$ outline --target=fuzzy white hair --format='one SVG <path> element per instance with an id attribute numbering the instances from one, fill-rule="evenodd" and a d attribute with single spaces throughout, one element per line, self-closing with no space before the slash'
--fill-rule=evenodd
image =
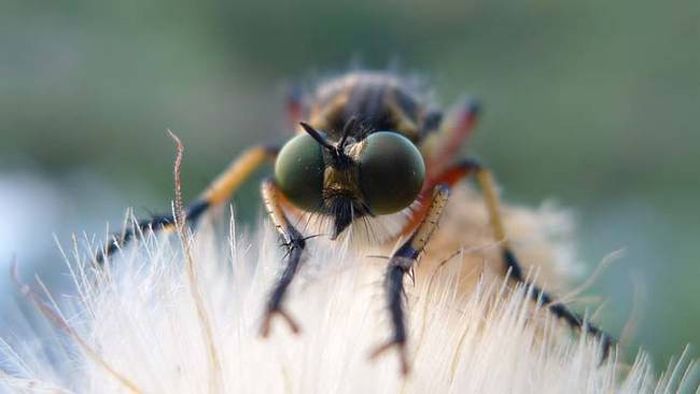
<path id="1" fill-rule="evenodd" d="M 249 235 L 233 229 L 225 242 L 207 222 L 184 244 L 169 236 L 144 235 L 137 245 L 117 252 L 100 271 L 77 248 L 69 264 L 80 296 L 57 306 L 45 293 L 42 302 L 35 291 L 24 286 L 28 301 L 40 302 L 42 312 L 55 324 L 57 340 L 39 349 L 30 341 L 12 344 L 3 341 L 0 383 L 10 390 L 22 392 L 110 393 L 115 392 L 171 393 L 291 392 L 295 393 L 446 392 L 488 393 L 541 392 L 548 393 L 669 392 L 688 387 L 694 364 L 682 358 L 656 377 L 646 356 L 641 352 L 629 366 L 616 351 L 602 364 L 599 343 L 585 335 L 577 336 L 528 298 L 529 289 L 506 282 L 495 262 L 498 248 L 489 239 L 488 222 L 479 200 L 465 187 L 454 195 L 439 231 L 416 270 L 414 284 L 407 283 L 409 350 L 413 370 L 407 378 L 400 375 L 397 356 L 390 353 L 373 362 L 368 359 L 369 351 L 391 333 L 385 317 L 381 283 L 385 261 L 369 255 L 388 255 L 393 245 L 386 245 L 375 250 L 352 251 L 320 238 L 310 244 L 302 273 L 287 296 L 287 308 L 303 327 L 300 335 L 292 335 L 282 321 L 274 321 L 271 339 L 260 339 L 258 332 L 265 299 L 279 271 L 284 254 L 275 235 L 266 223 Z M 567 234 L 568 219 L 558 211 L 546 207 L 538 211 L 506 208 L 506 222 L 518 254 L 530 266 L 540 263 L 539 282 L 559 289 L 573 255 L 565 241 L 552 239 L 552 233 Z"/>

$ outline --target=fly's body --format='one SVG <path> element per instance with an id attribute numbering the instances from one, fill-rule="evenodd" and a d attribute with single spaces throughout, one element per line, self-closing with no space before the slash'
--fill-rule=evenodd
<path id="1" fill-rule="evenodd" d="M 266 209 L 288 251 L 279 280 L 269 295 L 261 330 L 263 336 L 269 335 L 271 318 L 279 315 L 295 333 L 300 327 L 284 308 L 285 295 L 304 259 L 306 243 L 315 236 L 328 235 L 333 241 L 357 223 L 369 223 L 387 217 L 402 216 L 400 226 L 376 242 L 404 237 L 405 241 L 388 260 L 385 283 L 389 316 L 393 328 L 390 340 L 372 353 L 374 357 L 395 346 L 399 350 L 403 373 L 408 372 L 407 341 L 403 296 L 404 280 L 423 252 L 439 222 L 452 188 L 462 179 L 473 177 L 481 188 L 489 217 L 494 240 L 501 246 L 502 273 L 515 281 L 528 284 L 521 267 L 509 244 L 502 222 L 498 198 L 491 173 L 474 160 L 457 158 L 460 145 L 467 140 L 476 123 L 478 107 L 471 99 L 458 104 L 445 115 L 425 100 L 424 93 L 402 78 L 386 73 L 355 72 L 321 83 L 312 93 L 292 97 L 288 103 L 288 116 L 297 133 L 281 146 L 260 146 L 249 149 L 231 164 L 187 210 L 187 219 L 194 222 L 207 210 L 228 200 L 253 171 L 267 161 L 274 161 L 274 175 L 263 182 L 261 192 Z M 613 342 L 610 337 L 552 298 L 549 294 L 537 286 L 532 286 L 533 300 L 545 303 L 550 311 L 575 329 L 584 330 L 599 339 L 606 355 Z M 174 225 L 171 216 L 161 216 L 139 223 L 141 228 L 161 229 Z M 134 231 L 128 231 L 108 245 L 98 257 L 99 262 L 133 237 Z M 309 233 L 313 218 L 330 224 L 329 233 Z"/>

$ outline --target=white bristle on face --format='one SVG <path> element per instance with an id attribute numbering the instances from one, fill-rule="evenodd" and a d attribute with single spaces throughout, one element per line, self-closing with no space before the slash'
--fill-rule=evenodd
<path id="1" fill-rule="evenodd" d="M 467 392 L 501 393 L 526 392 L 549 393 L 668 392 L 688 382 L 688 361 L 679 361 L 659 378 L 655 376 L 646 356 L 640 354 L 632 365 L 624 365 L 615 353 L 602 365 L 598 343 L 585 336 L 573 336 L 543 309 L 526 299 L 527 288 L 506 286 L 502 278 L 483 275 L 466 289 L 461 278 L 469 250 L 442 267 L 416 273 L 415 286 L 408 282 L 410 376 L 400 376 L 397 354 L 390 352 L 374 362 L 368 359 L 370 350 L 390 335 L 382 288 L 385 260 L 369 256 L 373 252 L 342 248 L 322 237 L 310 243 L 300 279 L 295 282 L 287 298 L 287 310 L 301 324 L 301 335 L 292 335 L 282 320 L 274 320 L 270 339 L 260 339 L 258 332 L 266 296 L 281 268 L 284 252 L 269 225 L 249 236 L 233 233 L 227 241 L 206 225 L 196 232 L 191 247 L 197 280 L 196 286 L 204 302 L 204 312 L 212 328 L 208 339 L 184 269 L 183 247 L 174 236 L 147 236 L 137 244 L 114 255 L 96 279 L 89 259 L 80 258 L 70 262 L 80 296 L 61 303 L 61 314 L 71 329 L 58 328 L 42 347 L 35 344 L 47 337 L 2 344 L 1 384 L 10 390 L 30 392 L 115 393 L 134 391 L 147 393 L 250 392 L 278 393 Z"/>
<path id="2" fill-rule="evenodd" d="M 367 215 L 356 218 L 338 237 L 338 241 L 351 249 L 356 251 L 370 249 L 375 245 L 382 244 L 398 236 L 411 215 L 411 209 L 415 209 L 419 204 L 414 202 L 413 206 L 393 214 L 376 216 Z M 333 220 L 332 216 L 318 213 L 294 212 L 289 215 L 295 219 L 291 221 L 295 227 L 305 234 L 325 236 L 326 238 L 333 233 Z"/>

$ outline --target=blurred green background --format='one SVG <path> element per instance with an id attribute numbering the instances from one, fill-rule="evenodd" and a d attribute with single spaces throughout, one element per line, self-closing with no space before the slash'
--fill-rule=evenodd
<path id="1" fill-rule="evenodd" d="M 283 112 L 284 91 L 291 83 L 345 70 L 355 63 L 372 69 L 397 65 L 404 73 L 416 72 L 432 80 L 441 103 L 448 104 L 466 91 L 482 99 L 486 112 L 469 149 L 495 169 L 507 201 L 534 205 L 549 197 L 578 212 L 581 256 L 590 270 L 607 254 L 624 246 L 627 255 L 604 273 L 589 294 L 602 295 L 607 301 L 600 317 L 605 328 L 618 335 L 636 303 L 636 333 L 633 343 L 651 351 L 659 367 L 688 342 L 700 345 L 700 266 L 699 262 L 700 192 L 700 3 L 696 0 L 489 1 L 481 0 L 446 2 L 420 1 L 288 2 L 142 1 L 61 1 L 47 2 L 11 0 L 3 3 L 0 21 L 0 263 L 3 272 L 14 254 L 25 272 L 39 271 L 50 280 L 65 280 L 65 268 L 51 236 L 54 232 L 64 244 L 72 232 L 104 233 L 106 220 L 119 225 L 126 207 L 133 206 L 139 216 L 166 209 L 172 196 L 171 168 L 175 147 L 164 131 L 171 127 L 187 145 L 184 173 L 186 196 L 193 196 L 239 152 L 254 142 L 279 140 L 285 135 Z M 252 184 L 237 199 L 237 209 L 248 218 L 258 215 L 257 185 Z M 3 310 L 11 308 L 11 286 L 5 274 L 0 277 Z M 12 321 L 0 322 L 2 332 L 13 330 Z"/>

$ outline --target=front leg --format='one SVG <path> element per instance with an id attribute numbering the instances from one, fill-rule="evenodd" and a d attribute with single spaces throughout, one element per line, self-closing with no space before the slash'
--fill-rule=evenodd
<path id="1" fill-rule="evenodd" d="M 409 371 L 409 365 L 406 350 L 407 337 L 403 299 L 405 294 L 403 284 L 404 279 L 416 263 L 419 257 L 437 226 L 442 213 L 449 197 L 449 187 L 441 184 L 435 187 L 431 204 L 425 214 L 421 223 L 405 243 L 394 253 L 389 262 L 385 282 L 387 299 L 393 332 L 391 338 L 385 343 L 372 352 L 371 358 L 375 358 L 392 347 L 398 347 L 401 365 L 401 371 L 405 376 Z"/>
<path id="2" fill-rule="evenodd" d="M 271 321 L 274 315 L 278 315 L 286 321 L 293 333 L 299 333 L 299 326 L 283 308 L 282 304 L 287 290 L 299 268 L 306 240 L 301 234 L 289 221 L 281 207 L 280 202 L 282 198 L 281 193 L 274 181 L 267 180 L 262 183 L 262 197 L 268 214 L 283 239 L 288 251 L 286 255 L 287 264 L 271 293 L 268 299 L 261 329 L 261 336 L 265 337 L 269 335 Z"/>

